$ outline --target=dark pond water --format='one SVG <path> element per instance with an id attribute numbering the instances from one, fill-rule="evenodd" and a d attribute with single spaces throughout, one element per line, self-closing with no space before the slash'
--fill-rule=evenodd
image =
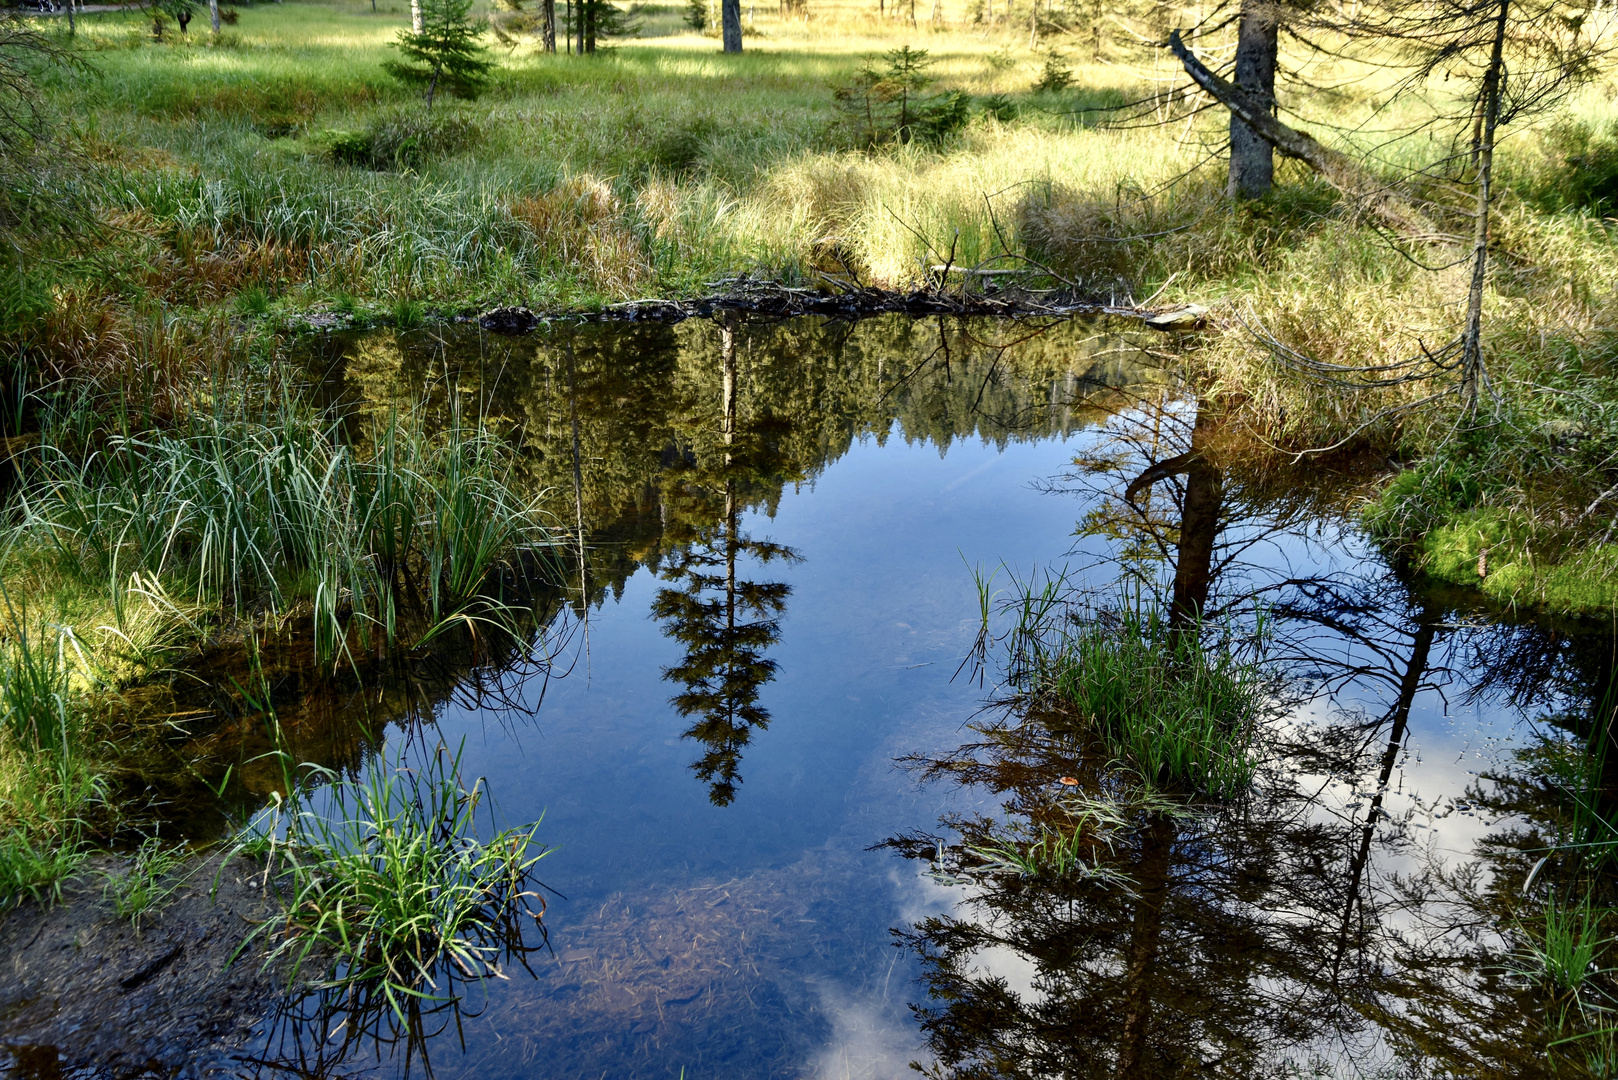
<path id="1" fill-rule="evenodd" d="M 465 740 L 466 771 L 486 777 L 507 820 L 543 819 L 550 946 L 435 1019 L 424 1047 L 349 1042 L 280 1022 L 242 1073 L 400 1074 L 425 1067 L 438 1077 L 900 1078 L 913 1062 L 959 1076 L 1523 1075 L 1544 1072 L 1563 997 L 1512 966 L 1539 908 L 1522 900 L 1524 877 L 1568 825 L 1567 799 L 1611 672 L 1611 628 L 1515 620 L 1404 582 L 1351 526 L 1356 475 L 1264 474 L 1223 455 L 1220 422 L 1139 340 L 1107 325 L 880 321 L 559 328 L 517 340 L 460 331 L 331 339 L 309 359 L 328 399 L 356 418 L 422 401 L 440 414 L 480 412 L 521 440 L 517 481 L 544 496 L 562 530 L 584 525 L 585 552 L 567 554 L 536 641 L 550 661 L 449 667 L 433 679 L 297 706 L 294 680 L 283 720 L 339 759 L 379 749 L 349 744 L 358 699 L 389 754 Z M 1059 573 L 1103 607 L 1131 589 L 1200 608 L 1229 628 L 1264 624 L 1277 710 L 1260 737 L 1263 763 L 1251 794 L 1224 803 L 1142 812 L 1113 832 L 1104 875 L 1026 878 L 976 871 L 962 841 L 1044 820 L 1072 794 L 1118 790 L 1114 765 L 1031 721 L 983 731 L 1002 671 L 998 644 L 972 664 L 981 619 L 974 567 L 997 583 Z"/>

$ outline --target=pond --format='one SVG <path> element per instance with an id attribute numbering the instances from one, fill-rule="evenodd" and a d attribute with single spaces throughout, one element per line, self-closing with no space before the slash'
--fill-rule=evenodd
<path id="1" fill-rule="evenodd" d="M 429 1021 L 424 1040 L 347 1039 L 334 1018 L 268 1017 L 252 1053 L 220 1066 L 241 1073 L 553 1077 L 900 1077 L 919 1064 L 964 1076 L 1526 1075 L 1549 1070 L 1546 1046 L 1566 1032 L 1562 1070 L 1599 1067 L 1613 1040 L 1537 978 L 1524 947 L 1548 916 L 1523 887 L 1571 888 L 1576 873 L 1543 856 L 1618 795 L 1594 720 L 1611 688 L 1612 626 L 1538 621 L 1410 582 L 1355 529 L 1355 501 L 1380 464 L 1335 471 L 1257 465 L 1151 338 L 1105 322 L 888 319 L 554 326 L 509 339 L 468 326 L 323 338 L 302 357 L 323 398 L 363 433 L 365 416 L 423 407 L 446 424 L 475 413 L 517 440 L 519 481 L 542 496 L 565 543 L 552 564 L 530 649 L 313 689 L 313 675 L 281 676 L 279 717 L 303 757 L 334 764 L 462 746 L 464 772 L 485 778 L 503 820 L 541 820 L 548 942 Z M 1005 703 L 1008 612 L 1019 583 L 1053 589 L 1060 618 L 1091 619 L 1132 605 L 1201 613 L 1207 632 L 1261 653 L 1267 705 L 1251 784 L 1239 796 L 1150 806 L 1094 831 L 1085 874 L 989 868 L 982 853 L 1007 836 L 1030 838 L 1078 798 L 1118 792 L 1120 763 Z M 250 799 L 273 788 L 244 741 L 207 752 L 242 764 L 232 781 Z"/>

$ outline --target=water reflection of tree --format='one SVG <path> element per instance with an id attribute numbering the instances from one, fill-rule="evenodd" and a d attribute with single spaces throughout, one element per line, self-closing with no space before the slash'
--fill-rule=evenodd
<path id="1" fill-rule="evenodd" d="M 1577 747 L 1612 730 L 1611 709 L 1597 717 L 1587 705 L 1610 680 L 1611 658 L 1570 673 L 1565 639 L 1537 659 L 1522 630 L 1457 626 L 1453 606 L 1372 565 L 1311 576 L 1292 566 L 1300 536 L 1322 515 L 1319 497 L 1301 497 L 1223 454 L 1215 404 L 1166 395 L 1115 422 L 1116 439 L 1099 441 L 1073 472 L 1094 500 L 1080 530 L 1113 538 L 1124 572 L 1158 595 L 1184 632 L 1195 632 L 1196 620 L 1266 619 L 1275 667 L 1288 677 L 1294 702 L 1357 702 L 1328 721 L 1285 725 L 1272 732 L 1259 782 L 1240 800 L 1152 805 L 1064 719 L 1030 698 L 1018 701 L 959 752 L 915 763 L 928 776 L 1002 797 L 998 814 L 944 819 L 943 837 L 914 834 L 889 843 L 963 886 L 954 909 L 901 934 L 922 961 L 930 1002 L 916 1008 L 942 1077 L 1293 1075 L 1319 1050 L 1341 1064 L 1375 1046 L 1399 1075 L 1587 1075 L 1589 1062 L 1552 1044 L 1604 1020 L 1587 1011 L 1569 1025 L 1570 992 L 1522 971 L 1546 904 L 1516 900 L 1537 859 L 1572 829 L 1567 798 L 1547 799 L 1546 754 L 1537 748 L 1513 784 L 1490 776 L 1471 795 L 1535 826 L 1492 836 L 1467 865 L 1428 861 L 1409 818 L 1388 811 L 1418 693 L 1451 682 L 1457 657 L 1484 674 L 1466 689 L 1475 694 L 1542 694 L 1565 704 L 1570 686 L 1585 705 L 1557 714 Z M 1009 840 L 1037 838 L 1080 857 L 1062 869 L 1012 872 L 995 855 Z M 1497 684 L 1478 645 L 1514 642 L 1509 670 L 1538 670 L 1509 688 Z M 1575 895 L 1556 862 L 1540 865 L 1539 891 Z M 1086 821 L 1083 808 L 1103 804 L 1122 816 L 1105 831 Z M 1330 781 L 1348 787 L 1347 797 L 1323 797 Z M 1395 873 L 1394 855 L 1420 871 Z"/>
<path id="2" fill-rule="evenodd" d="M 652 615 L 665 623 L 665 632 L 686 649 L 681 661 L 664 671 L 664 677 L 685 687 L 671 702 L 681 715 L 695 720 L 683 734 L 706 747 L 692 770 L 710 785 L 710 800 L 719 806 L 732 803 L 740 780 L 740 757 L 754 730 L 767 728 L 770 716 L 759 700 L 763 686 L 775 676 L 776 662 L 765 654 L 780 638 L 780 620 L 791 590 L 785 582 L 748 580 L 737 571 L 742 559 L 758 565 L 798 560 L 791 548 L 747 535 L 739 526 L 748 498 L 779 484 L 785 465 L 776 449 L 789 426 L 768 413 L 744 412 L 738 403 L 747 366 L 739 357 L 739 333 L 733 325 L 721 323 L 717 425 L 712 425 L 713 411 L 697 405 L 687 427 L 687 449 L 664 481 L 664 542 L 670 548 L 659 569 L 661 577 L 681 587 L 660 589 L 652 605 Z"/>

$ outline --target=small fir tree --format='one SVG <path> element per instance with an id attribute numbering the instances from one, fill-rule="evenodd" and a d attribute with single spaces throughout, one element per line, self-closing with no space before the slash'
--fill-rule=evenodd
<path id="1" fill-rule="evenodd" d="M 424 88 L 427 104 L 430 109 L 439 89 L 463 99 L 473 99 L 485 88 L 492 63 L 486 59 L 487 49 L 478 40 L 485 28 L 470 16 L 471 0 L 425 0 L 423 7 L 423 27 L 420 32 L 402 31 L 394 45 L 402 55 L 401 60 L 390 60 L 383 65 L 391 75 L 408 84 Z"/>

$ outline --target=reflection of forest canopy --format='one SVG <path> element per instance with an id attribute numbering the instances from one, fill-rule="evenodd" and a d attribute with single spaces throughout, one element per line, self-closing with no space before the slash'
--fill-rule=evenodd
<path id="1" fill-rule="evenodd" d="M 580 465 L 593 580 L 616 589 L 638 563 L 659 558 L 667 508 L 663 477 L 671 465 L 696 461 L 719 438 L 720 342 L 711 322 L 692 320 L 675 326 L 624 324 L 559 327 L 524 338 L 498 338 L 467 330 L 333 339 L 310 367 L 327 378 L 327 394 L 360 411 L 407 407 L 424 398 L 442 409 L 451 382 L 464 410 L 476 407 L 520 441 L 520 474 L 534 489 L 551 491 L 559 523 L 572 524 L 573 470 L 571 416 L 576 407 L 582 451 Z M 884 441 L 894 429 L 904 440 L 942 446 L 974 435 L 999 444 L 1069 432 L 1100 415 L 1084 399 L 1102 386 L 1158 377 L 1126 336 L 1080 322 L 1002 325 L 894 317 L 847 323 L 805 319 L 739 326 L 738 410 L 743 416 L 775 418 L 765 446 L 777 465 L 772 476 L 747 488 L 744 508 L 773 511 L 786 484 L 811 480 L 864 436 Z"/>
<path id="2" fill-rule="evenodd" d="M 366 416 L 409 407 L 480 412 L 514 439 L 521 481 L 546 496 L 559 525 L 585 532 L 583 577 L 593 599 L 619 589 L 638 566 L 649 566 L 667 581 L 652 609 L 685 653 L 664 675 L 681 687 L 671 704 L 692 722 L 685 734 L 705 745 L 694 769 L 720 805 L 735 798 L 742 749 L 770 717 L 758 698 L 776 668 L 766 651 L 777 641 L 789 586 L 757 578 L 761 564 L 795 558 L 790 550 L 747 533 L 742 520 L 750 509 L 773 515 L 786 485 L 810 481 L 861 438 L 899 436 L 940 446 L 975 435 L 999 443 L 1067 432 L 1097 414 L 1084 400 L 1108 385 L 1135 381 L 1138 352 L 1126 339 L 1080 323 L 1004 324 L 890 318 L 850 324 L 809 320 L 754 324 L 695 320 L 673 327 L 654 324 L 566 327 L 519 339 L 488 337 L 471 328 L 457 334 L 378 335 L 330 342 L 312 368 L 325 374 L 324 392 L 344 409 L 353 438 L 365 438 Z"/>

